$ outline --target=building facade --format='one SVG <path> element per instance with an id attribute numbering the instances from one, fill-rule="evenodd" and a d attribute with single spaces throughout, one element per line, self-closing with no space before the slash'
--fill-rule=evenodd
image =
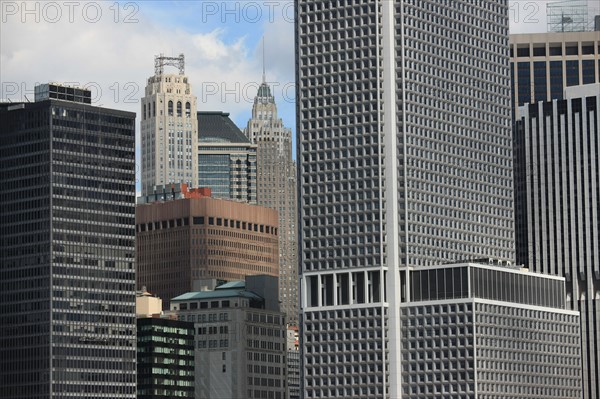
<path id="1" fill-rule="evenodd" d="M 304 398 L 338 397 L 340 380 L 353 397 L 399 398 L 402 393 L 400 314 L 400 271 L 409 266 L 426 266 L 478 256 L 514 260 L 513 183 L 509 69 L 508 10 L 506 1 L 456 1 L 449 3 L 430 0 L 324 2 L 296 1 L 297 144 L 301 283 L 301 308 Z M 340 344 L 339 325 L 365 330 L 359 336 L 348 333 L 344 339 L 346 360 L 343 366 L 336 364 Z M 320 340 L 309 340 L 317 332 Z"/>
<path id="2" fill-rule="evenodd" d="M 197 187 L 198 181 L 198 161 L 195 153 L 198 143 L 197 100 L 192 93 L 192 87 L 184 73 L 184 54 L 177 57 L 166 57 L 162 55 L 155 57 L 155 75 L 149 78 L 145 90 L 145 94 L 141 102 L 141 129 L 142 195 L 152 195 L 154 187 L 171 183 L 186 183 L 193 187 Z M 164 68 L 169 65 L 178 67 L 180 74 L 170 74 L 164 73 Z"/>
<path id="3" fill-rule="evenodd" d="M 195 358 L 195 334 L 194 323 L 173 319 L 157 317 L 142 317 L 137 319 L 137 399 L 182 398 L 194 398 Z"/>
<path id="4" fill-rule="evenodd" d="M 565 309 L 565 290 L 564 279 L 510 268 L 473 264 L 458 264 L 409 270 L 406 281 L 406 295 L 401 306 L 401 333 L 404 350 L 402 365 L 402 398 L 458 398 L 503 399 L 526 398 L 581 398 L 580 338 L 579 313 Z"/>
<path id="5" fill-rule="evenodd" d="M 287 341 L 286 345 L 287 349 L 287 357 L 288 399 L 300 399 L 301 397 L 300 383 L 301 375 L 301 361 L 299 339 L 299 330 L 297 326 L 288 326 L 287 331 Z"/>
<path id="6" fill-rule="evenodd" d="M 521 118 L 515 128 L 515 171 L 517 211 L 518 262 L 525 264 L 534 271 L 554 275 L 564 276 L 566 280 L 567 306 L 581 313 L 583 377 L 583 398 L 600 398 L 600 317 L 598 311 L 600 307 L 600 228 L 598 204 L 600 197 L 599 127 L 600 123 L 600 83 L 567 88 L 564 100 L 542 101 L 522 107 L 520 112 Z"/>
<path id="7" fill-rule="evenodd" d="M 53 84 L 36 87 L 36 102 L 0 104 L 0 183 L 5 191 L 0 201 L 2 211 L 0 261 L 0 395 L 7 398 L 112 398 L 135 398 L 136 380 L 135 351 L 135 218 L 135 113 L 90 106 L 91 91 Z"/>
<path id="8" fill-rule="evenodd" d="M 276 102 L 263 76 L 263 81 L 254 100 L 252 115 L 244 132 L 250 141 L 257 146 L 256 165 L 257 204 L 263 206 L 277 210 L 279 214 L 279 229 L 280 271 L 279 282 L 282 311 L 286 313 L 288 322 L 294 324 L 298 323 L 299 306 L 298 289 L 299 284 L 298 275 L 297 222 L 297 198 L 296 165 L 292 157 L 292 133 L 290 129 L 284 127 L 282 119 L 278 117 Z"/>
<path id="9" fill-rule="evenodd" d="M 139 287 L 146 286 L 148 290 L 161 297 L 163 301 L 163 309 L 169 309 L 169 302 L 171 298 L 193 290 L 195 280 L 208 279 L 212 278 L 227 281 L 243 279 L 246 275 L 265 274 L 273 276 L 279 276 L 278 237 L 278 216 L 275 210 L 243 203 L 206 197 L 200 198 L 186 198 L 138 205 L 136 209 L 137 283 Z"/>
<path id="10" fill-rule="evenodd" d="M 145 286 L 141 288 L 141 290 L 136 293 L 136 317 L 153 317 L 162 315 L 162 300 L 158 297 L 153 295 L 148 292 Z"/>
<path id="11" fill-rule="evenodd" d="M 181 318 L 195 323 L 196 331 L 196 399 L 262 398 L 286 399 L 286 327 L 285 316 L 279 309 L 277 277 L 269 276 L 248 276 L 245 281 L 230 282 L 208 291 L 190 292 L 172 299 L 171 308 Z"/>
<path id="12" fill-rule="evenodd" d="M 523 105 L 540 101 L 561 100 L 566 87 L 600 82 L 600 31 L 590 31 L 586 32 L 562 32 L 526 34 L 510 34 L 511 68 L 511 92 L 515 115 L 518 120 L 518 108 Z"/>
<path id="13" fill-rule="evenodd" d="M 257 147 L 249 141 L 229 117 L 229 113 L 217 112 L 197 112 L 199 137 L 198 150 L 198 160 L 199 186 L 211 188 L 214 198 L 229 199 L 253 204 L 257 204 L 256 175 L 256 157 Z"/>

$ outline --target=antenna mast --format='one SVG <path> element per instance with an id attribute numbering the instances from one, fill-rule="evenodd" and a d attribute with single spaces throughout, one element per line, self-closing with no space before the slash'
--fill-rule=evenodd
<path id="1" fill-rule="evenodd" d="M 263 35 L 262 41 L 263 63 L 263 83 L 267 82 L 266 81 L 265 64 L 265 40 Z"/>
<path id="2" fill-rule="evenodd" d="M 162 53 L 158 56 L 155 56 L 155 75 L 162 75 L 164 71 L 164 66 L 173 66 L 179 69 L 179 75 L 184 75 L 184 66 L 185 62 L 183 53 L 176 57 L 165 57 Z"/>

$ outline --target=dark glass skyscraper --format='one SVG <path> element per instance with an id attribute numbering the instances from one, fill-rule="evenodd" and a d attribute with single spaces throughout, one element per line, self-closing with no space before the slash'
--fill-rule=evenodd
<path id="1" fill-rule="evenodd" d="M 137 319 L 138 335 L 137 357 L 138 367 L 138 399 L 149 399 L 194 398 L 194 351 L 195 347 L 194 336 L 194 323 L 175 319 L 151 317 L 145 317 Z"/>
<path id="2" fill-rule="evenodd" d="M 135 114 L 90 106 L 90 91 L 55 85 L 43 85 L 36 88 L 36 103 L 0 103 L 0 186 L 4 189 L 1 198 L 0 303 L 0 396 L 8 398 L 135 398 L 135 294 L 134 243 L 135 161 L 134 152 Z"/>
<path id="3" fill-rule="evenodd" d="M 515 184 L 517 211 L 518 262 L 525 264 L 534 271 L 554 275 L 564 276 L 566 281 L 567 307 L 581 313 L 583 399 L 599 399 L 600 394 L 600 215 L 598 207 L 600 192 L 599 128 L 600 124 L 600 83 L 567 88 L 563 100 L 542 101 L 519 108 L 520 117 L 515 128 Z"/>

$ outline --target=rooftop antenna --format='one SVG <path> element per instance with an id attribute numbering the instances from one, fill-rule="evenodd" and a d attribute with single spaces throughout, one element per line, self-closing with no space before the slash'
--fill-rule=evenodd
<path id="1" fill-rule="evenodd" d="M 265 40 L 263 35 L 262 41 L 263 65 L 263 75 L 262 77 L 263 83 L 266 83 L 265 65 Z"/>
<path id="2" fill-rule="evenodd" d="M 183 52 L 177 57 L 166 57 L 162 53 L 158 56 L 155 56 L 155 75 L 162 75 L 164 71 L 164 66 L 172 66 L 176 67 L 179 71 L 179 75 L 184 75 L 184 70 L 185 60 Z"/>

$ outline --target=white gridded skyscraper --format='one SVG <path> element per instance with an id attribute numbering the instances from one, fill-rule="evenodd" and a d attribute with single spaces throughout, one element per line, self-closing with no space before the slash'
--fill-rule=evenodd
<path id="1" fill-rule="evenodd" d="M 373 0 L 327 1 L 297 0 L 296 9 L 297 146 L 299 175 L 302 355 L 304 397 L 359 397 L 400 398 L 402 393 L 401 376 L 402 346 L 399 323 L 400 272 L 410 266 L 427 266 L 474 258 L 514 259 L 513 187 L 507 1 Z"/>
<path id="2" fill-rule="evenodd" d="M 197 98 L 192 93 L 192 87 L 184 73 L 184 57 L 182 53 L 179 57 L 166 57 L 162 55 L 155 57 L 155 75 L 149 78 L 147 84 L 141 106 L 141 128 L 142 196 L 153 194 L 155 186 L 173 183 L 186 183 L 196 188 L 198 184 L 198 143 Z M 168 65 L 179 68 L 179 74 L 165 74 L 163 68 Z"/>

